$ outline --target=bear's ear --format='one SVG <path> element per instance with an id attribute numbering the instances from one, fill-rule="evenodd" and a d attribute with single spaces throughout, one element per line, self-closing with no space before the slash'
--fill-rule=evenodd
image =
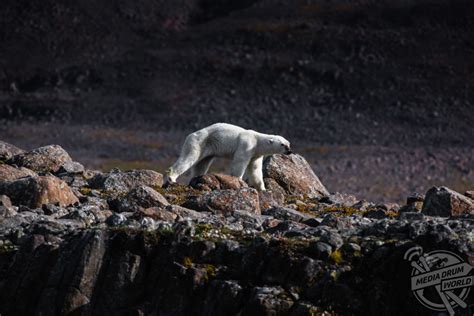
<path id="1" fill-rule="evenodd" d="M 270 139 L 268 140 L 269 144 L 273 144 L 274 142 L 274 140 L 272 139 Z"/>

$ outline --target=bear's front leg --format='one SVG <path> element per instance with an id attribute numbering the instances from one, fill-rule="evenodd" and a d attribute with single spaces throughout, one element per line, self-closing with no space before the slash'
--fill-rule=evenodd
<path id="1" fill-rule="evenodd" d="M 247 173 L 249 180 L 249 185 L 255 188 L 260 191 L 264 191 L 266 190 L 265 185 L 263 179 L 263 169 L 262 171 L 263 163 L 263 156 L 257 158 L 252 160 L 249 164 L 247 168 Z"/>

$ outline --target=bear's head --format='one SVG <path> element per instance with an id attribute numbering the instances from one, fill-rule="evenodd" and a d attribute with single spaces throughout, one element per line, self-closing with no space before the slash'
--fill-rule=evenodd
<path id="1" fill-rule="evenodd" d="M 285 154 L 287 155 L 292 154 L 290 142 L 283 137 L 279 136 L 272 136 L 272 137 L 268 139 L 268 143 L 271 149 L 270 150 L 272 154 L 280 153 L 281 154 Z"/>

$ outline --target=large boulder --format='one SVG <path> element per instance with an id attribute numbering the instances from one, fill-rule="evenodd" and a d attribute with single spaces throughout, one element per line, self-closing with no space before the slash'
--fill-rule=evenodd
<path id="1" fill-rule="evenodd" d="M 190 186 L 196 189 L 206 191 L 220 190 L 233 189 L 238 189 L 249 186 L 242 180 L 236 177 L 229 175 L 222 174 L 216 173 L 218 174 L 207 174 L 195 177 L 190 181 Z"/>
<path id="2" fill-rule="evenodd" d="M 301 156 L 296 154 L 286 155 L 275 154 L 266 158 L 263 164 L 263 173 L 267 189 L 279 191 L 282 190 L 287 194 L 292 195 L 306 195 L 309 197 L 322 197 L 330 194 L 315 174 L 306 160 Z"/>
<path id="3" fill-rule="evenodd" d="M 259 214 L 261 213 L 258 192 L 252 188 L 243 188 L 238 190 L 223 190 L 213 191 L 200 196 L 194 196 L 189 198 L 182 206 L 199 211 L 209 212 L 221 214 L 229 214 L 237 210 L 246 211 Z"/>
<path id="4" fill-rule="evenodd" d="M 431 187 L 426 194 L 422 210 L 423 214 L 427 215 L 448 217 L 451 216 L 457 216 L 465 214 L 474 214 L 474 200 L 467 197 L 446 187 Z"/>
<path id="5" fill-rule="evenodd" d="M 14 167 L 6 164 L 0 164 L 0 181 L 10 181 L 29 176 L 35 176 L 36 174 L 31 170 L 23 167 L 17 168 Z"/>
<path id="6" fill-rule="evenodd" d="M 116 205 L 115 210 L 119 212 L 133 212 L 153 207 L 158 207 L 163 208 L 169 205 L 168 201 L 164 198 L 161 194 L 150 187 L 143 185 L 139 185 L 131 190 L 125 197 L 118 198 Z"/>
<path id="7" fill-rule="evenodd" d="M 31 151 L 17 154 L 11 158 L 7 163 L 12 164 L 22 167 L 26 167 L 37 172 L 57 172 L 64 163 L 72 161 L 71 157 L 69 155 L 61 146 L 57 145 L 50 145 L 38 148 Z"/>
<path id="8" fill-rule="evenodd" d="M 152 170 L 138 170 L 122 171 L 118 169 L 112 169 L 109 173 L 97 174 L 88 181 L 90 188 L 97 189 L 109 192 L 123 193 L 127 193 L 135 187 L 139 185 L 143 185 L 151 187 L 161 187 L 163 184 L 163 175 Z"/>
<path id="9" fill-rule="evenodd" d="M 7 160 L 11 158 L 15 155 L 20 154 L 24 152 L 25 151 L 15 146 L 5 142 L 1 141 L 0 142 L 0 161 Z"/>
<path id="10" fill-rule="evenodd" d="M 0 194 L 4 194 L 8 196 L 14 205 L 23 205 L 32 208 L 39 208 L 44 204 L 58 204 L 61 206 L 65 206 L 77 203 L 78 199 L 74 194 L 69 186 L 65 182 L 54 176 L 39 176 L 35 177 L 30 177 L 22 178 L 17 180 L 0 183 Z"/>

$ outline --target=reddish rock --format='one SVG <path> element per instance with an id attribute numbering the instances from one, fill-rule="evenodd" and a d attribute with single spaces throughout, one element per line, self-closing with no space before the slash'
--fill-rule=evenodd
<path id="1" fill-rule="evenodd" d="M 14 164 L 21 167 L 25 167 L 38 172 L 57 172 L 64 163 L 72 161 L 71 157 L 69 155 L 61 146 L 57 145 L 50 145 L 35 149 L 31 151 L 18 154 L 12 157 L 8 162 L 10 164 Z"/>
<path id="2" fill-rule="evenodd" d="M 165 209 L 158 207 L 152 207 L 144 209 L 143 208 L 135 212 L 133 216 L 134 218 L 141 219 L 145 217 L 149 217 L 154 219 L 157 220 L 161 220 L 165 221 L 172 222 L 177 218 L 177 215 Z"/>
<path id="3" fill-rule="evenodd" d="M 221 190 L 215 191 L 199 196 L 190 197 L 182 206 L 199 211 L 207 211 L 215 213 L 221 213 L 226 214 L 231 213 L 236 210 L 248 211 L 249 212 L 259 214 L 261 213 L 260 209 L 258 192 L 252 188 L 244 188 L 237 190 Z"/>
<path id="4" fill-rule="evenodd" d="M 450 216 L 457 216 L 465 214 L 474 214 L 474 200 L 470 199 L 470 198 L 452 190 L 446 187 L 432 187 L 426 194 L 422 211 L 425 215 L 449 217 Z"/>
<path id="5" fill-rule="evenodd" d="M 6 164 L 0 164 L 0 181 L 10 181 L 29 176 L 36 176 L 36 174 L 31 170 L 23 167 L 17 168 L 14 167 Z"/>
<path id="6" fill-rule="evenodd" d="M 190 183 L 190 186 L 196 189 L 206 191 L 220 190 L 233 189 L 238 189 L 249 186 L 242 180 L 236 177 L 228 175 L 217 173 L 219 174 L 208 174 L 196 177 L 193 178 Z"/>
<path id="7" fill-rule="evenodd" d="M 63 181 L 56 177 L 52 176 L 40 176 L 36 177 L 28 177 L 20 179 L 14 181 L 4 182 L 0 184 L 0 194 L 4 194 L 10 197 L 14 205 L 24 205 L 33 208 L 39 208 L 44 204 L 58 204 L 61 206 L 65 206 L 77 203 L 78 199 L 74 194 L 70 187 Z"/>
<path id="8" fill-rule="evenodd" d="M 268 191 L 258 191 L 260 208 L 262 210 L 281 205 L 283 205 L 285 200 L 285 195 L 279 191 L 272 191 L 266 190 Z"/>
<path id="9" fill-rule="evenodd" d="M 114 203 L 110 203 L 116 205 L 112 208 L 119 212 L 133 212 L 138 210 L 143 209 L 154 207 L 159 207 L 163 208 L 169 205 L 169 203 L 160 193 L 149 187 L 144 185 L 139 185 L 131 190 L 126 196 L 117 198 Z"/>
<path id="10" fill-rule="evenodd" d="M 285 155 L 276 154 L 268 157 L 264 160 L 263 169 L 264 178 L 269 178 L 275 181 L 265 181 L 269 185 L 268 189 L 277 190 L 275 187 L 275 183 L 289 195 L 306 195 L 309 197 L 321 197 L 329 195 L 329 193 L 303 157 L 297 154 Z"/>

